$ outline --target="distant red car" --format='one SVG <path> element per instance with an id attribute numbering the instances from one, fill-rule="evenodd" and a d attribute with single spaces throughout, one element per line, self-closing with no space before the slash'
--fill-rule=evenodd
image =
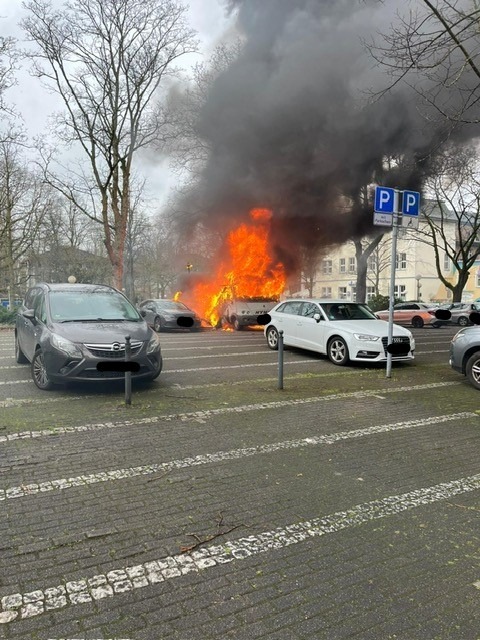
<path id="1" fill-rule="evenodd" d="M 422 328 L 425 324 L 432 325 L 435 321 L 435 309 L 426 303 L 420 302 L 404 302 L 394 305 L 393 322 L 402 325 L 410 325 L 415 328 Z M 389 321 L 389 309 L 375 312 L 377 317 L 380 319 Z"/>

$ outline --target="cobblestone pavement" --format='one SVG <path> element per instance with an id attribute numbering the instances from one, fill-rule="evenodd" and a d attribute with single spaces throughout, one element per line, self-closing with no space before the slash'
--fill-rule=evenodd
<path id="1" fill-rule="evenodd" d="M 277 354 L 267 349 L 261 331 L 162 334 L 165 370 L 152 385 L 135 386 L 131 406 L 125 405 L 123 386 L 81 385 L 42 393 L 32 384 L 28 366 L 15 365 L 12 331 L 0 331 L 0 639 L 59 640 L 208 640 L 212 639 L 327 640 L 480 640 L 480 465 L 480 394 L 448 366 L 448 345 L 455 328 L 414 330 L 418 352 L 414 364 L 394 364 L 392 378 L 386 379 L 384 367 L 336 367 L 322 357 L 297 350 L 286 350 L 284 388 L 279 390 Z"/>

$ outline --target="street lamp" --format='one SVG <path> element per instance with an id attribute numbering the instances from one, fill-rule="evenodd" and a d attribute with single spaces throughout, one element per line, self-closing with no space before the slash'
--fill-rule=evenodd
<path id="1" fill-rule="evenodd" d="M 417 282 L 417 293 L 416 298 L 419 302 L 421 299 L 421 286 L 422 288 L 421 282 L 422 276 L 420 275 L 416 275 L 415 278 Z"/>

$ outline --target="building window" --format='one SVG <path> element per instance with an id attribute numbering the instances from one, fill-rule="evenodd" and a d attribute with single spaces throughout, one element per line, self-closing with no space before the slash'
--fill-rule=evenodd
<path id="1" fill-rule="evenodd" d="M 367 265 L 369 270 L 372 271 L 376 271 L 377 265 L 377 261 L 375 256 L 371 256 L 368 258 L 368 262 Z"/>
<path id="2" fill-rule="evenodd" d="M 332 296 L 332 291 L 331 287 L 322 287 L 321 292 L 321 297 L 330 299 Z"/>
<path id="3" fill-rule="evenodd" d="M 331 274 L 332 272 L 332 260 L 323 260 L 322 264 L 323 274 Z"/>
<path id="4" fill-rule="evenodd" d="M 346 259 L 344 258 L 340 258 L 339 263 L 339 269 L 340 273 L 346 273 Z"/>
<path id="5" fill-rule="evenodd" d="M 339 287 L 338 290 L 338 295 L 339 299 L 347 299 L 348 295 L 348 292 L 347 287 Z"/>
<path id="6" fill-rule="evenodd" d="M 396 270 L 405 270 L 407 267 L 407 258 L 406 253 L 397 253 L 396 260 Z"/>
<path id="7" fill-rule="evenodd" d="M 450 271 L 450 259 L 447 253 L 444 254 L 443 269 L 445 271 Z"/>
<path id="8" fill-rule="evenodd" d="M 349 260 L 349 273 L 354 273 L 356 269 L 356 258 L 354 257 L 350 257 Z"/>
<path id="9" fill-rule="evenodd" d="M 397 299 L 404 301 L 406 300 L 406 285 L 395 285 L 394 290 L 394 297 Z"/>
<path id="10" fill-rule="evenodd" d="M 375 287 L 373 286 L 369 286 L 367 287 L 366 300 L 368 301 L 372 299 L 375 295 Z"/>
<path id="11" fill-rule="evenodd" d="M 476 276 L 476 286 L 477 288 L 480 287 L 480 267 L 477 271 Z"/>

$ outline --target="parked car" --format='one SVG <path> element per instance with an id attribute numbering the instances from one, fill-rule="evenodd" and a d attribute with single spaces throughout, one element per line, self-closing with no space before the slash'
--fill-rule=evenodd
<path id="1" fill-rule="evenodd" d="M 164 299 L 152 299 L 143 301 L 139 305 L 140 311 L 145 318 L 148 324 L 157 332 L 175 329 L 186 328 L 197 332 L 201 327 L 201 319 L 198 314 L 183 303 L 179 301 Z"/>
<path id="2" fill-rule="evenodd" d="M 421 328 L 426 324 L 431 324 L 435 320 L 434 316 L 435 308 L 432 306 L 422 302 L 412 301 L 414 302 L 402 302 L 394 305 L 393 314 L 393 321 L 398 324 L 405 325 L 410 325 L 416 328 Z M 375 315 L 380 319 L 389 321 L 389 309 L 375 312 Z"/>
<path id="3" fill-rule="evenodd" d="M 449 364 L 453 369 L 466 376 L 469 381 L 475 388 L 480 390 L 480 325 L 480 313 L 476 310 L 470 317 L 475 326 L 464 327 L 458 331 L 451 341 Z"/>
<path id="4" fill-rule="evenodd" d="M 470 313 L 480 311 L 480 303 L 453 303 L 448 305 L 442 305 L 435 310 L 436 321 L 432 324 L 439 326 L 446 324 L 457 324 L 461 326 L 466 326 L 472 324 L 470 317 Z M 442 312 L 446 311 L 450 312 L 448 319 L 446 314 Z M 441 313 L 437 314 L 439 310 Z"/>
<path id="5" fill-rule="evenodd" d="M 52 284 L 40 283 L 29 289 L 22 306 L 17 314 L 15 330 L 15 347 L 16 361 L 21 364 L 31 363 L 32 378 L 37 387 L 43 390 L 51 389 L 56 382 L 114 380 L 125 375 L 122 365 L 125 359 L 126 337 L 130 335 L 132 369 L 132 379 L 153 380 L 161 373 L 163 363 L 159 338 L 150 328 L 137 310 L 122 293 L 112 287 L 90 284 Z"/>
<path id="6" fill-rule="evenodd" d="M 278 350 L 279 331 L 283 330 L 284 345 L 298 347 L 326 354 L 335 365 L 347 365 L 350 361 L 369 362 L 384 362 L 387 358 L 388 322 L 378 319 L 366 304 L 329 300 L 296 299 L 281 302 L 270 311 L 264 331 L 269 349 Z M 393 360 L 412 360 L 414 356 L 415 343 L 411 332 L 407 329 L 394 324 L 392 342 L 404 346 L 402 354 L 392 355 Z"/>

